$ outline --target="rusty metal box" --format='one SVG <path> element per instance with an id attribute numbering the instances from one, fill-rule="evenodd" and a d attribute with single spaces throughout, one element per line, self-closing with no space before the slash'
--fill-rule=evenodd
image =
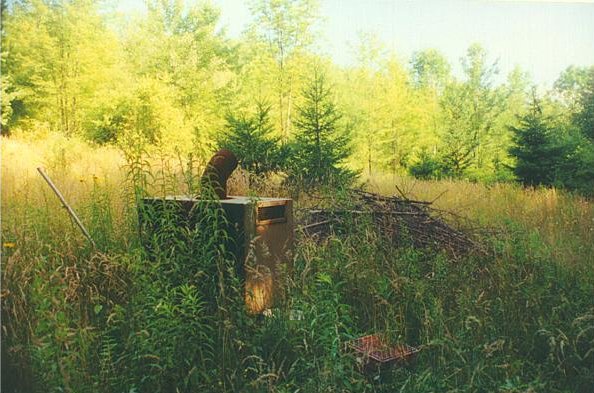
<path id="1" fill-rule="evenodd" d="M 291 269 L 294 237 L 292 199 L 280 198 L 229 196 L 225 199 L 218 200 L 226 218 L 225 229 L 231 241 L 227 246 L 237 263 L 239 273 L 245 280 L 245 299 L 248 310 L 253 313 L 259 313 L 273 306 L 275 302 L 282 294 L 281 272 Z M 168 196 L 164 198 L 145 198 L 144 205 L 156 208 L 172 204 L 179 208 L 179 225 L 195 225 L 188 217 L 196 204 L 214 201 L 206 201 L 190 196 Z"/>

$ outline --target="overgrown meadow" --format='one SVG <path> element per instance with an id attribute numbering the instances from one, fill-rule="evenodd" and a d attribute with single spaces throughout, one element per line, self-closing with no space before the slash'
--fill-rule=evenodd
<path id="1" fill-rule="evenodd" d="M 547 86 L 536 86 L 527 69 L 500 67 L 495 49 L 447 28 L 443 34 L 468 46 L 459 59 L 446 57 L 438 48 L 420 47 L 407 58 L 375 35 L 362 31 L 353 43 L 352 63 L 339 65 L 323 36 L 327 3 L 311 0 L 249 0 L 243 33 L 231 34 L 224 27 L 229 19 L 213 1 L 147 0 L 134 11 L 124 11 L 133 1 L 65 0 L 1 0 L 0 5 L 0 77 L 1 203 L 2 393 L 329 392 L 594 392 L 594 137 L 594 67 L 561 57 L 566 68 Z M 483 246 L 484 254 L 455 257 L 437 249 L 418 249 L 405 242 L 396 248 L 371 222 L 359 217 L 342 232 L 320 241 L 310 238 L 297 226 L 294 265 L 283 273 L 283 294 L 269 317 L 249 315 L 244 304 L 244 282 L 226 245 L 229 235 L 220 229 L 225 218 L 216 204 L 202 206 L 196 228 L 180 226 L 173 211 L 163 215 L 150 236 L 142 228 L 141 197 L 203 193 L 199 179 L 211 154 L 223 147 L 233 151 L 241 165 L 229 182 L 231 195 L 295 196 L 295 209 L 310 207 L 321 197 L 329 206 L 347 207 L 354 202 L 345 188 L 358 186 L 387 195 L 404 194 L 445 211 Z M 415 361 L 381 369 L 365 368 L 345 347 L 350 340 L 378 332 L 394 343 L 421 348 Z M 473 2 L 472 9 L 502 10 L 502 30 L 536 48 L 547 40 L 524 37 L 521 32 L 539 18 L 518 21 L 511 4 Z M 35 168 L 43 166 L 88 229 L 96 248 L 83 236 Z M 444 22 L 450 2 L 431 2 L 431 11 Z M 587 5 L 562 4 L 577 16 L 587 15 Z M 588 48 L 587 30 L 582 38 L 576 33 L 574 48 Z M 376 15 L 387 2 L 365 2 Z M 558 26 L 553 11 L 542 33 Z M 421 9 L 412 16 L 433 25 Z M 503 65 L 515 63 L 512 55 L 500 59 Z M 305 193 L 303 187 L 323 189 Z"/>
<path id="2" fill-rule="evenodd" d="M 484 185 L 462 181 L 422 181 L 388 175 L 367 179 L 366 188 L 388 194 L 397 193 L 396 187 L 417 199 L 434 200 L 437 207 L 471 218 L 490 255 L 454 258 L 435 250 L 395 248 L 363 220 L 345 234 L 317 243 L 298 233 L 293 270 L 286 273 L 286 294 L 270 317 L 247 315 L 244 305 L 242 283 L 226 250 L 220 246 L 226 236 L 217 225 L 222 218 L 215 206 L 202 213 L 202 229 L 187 230 L 165 220 L 153 241 L 153 253 L 149 256 L 140 243 L 136 200 L 139 196 L 199 192 L 198 180 L 204 165 L 190 156 L 135 145 L 96 148 L 76 139 L 50 134 L 42 138 L 2 139 L 2 392 L 188 392 L 207 391 L 328 392 L 592 392 L 594 385 L 594 204 L 582 197 L 553 189 L 523 189 L 514 184 Z M 378 370 L 364 370 L 344 348 L 347 340 L 379 331 L 394 341 L 422 348 L 415 362 Z M 91 247 L 34 168 L 43 166 L 88 228 L 98 247 Z M 231 194 L 281 194 L 289 192 L 272 181 L 266 186 L 251 184 L 245 176 L 237 172 L 231 181 Z M 307 197 L 296 201 L 297 208 L 307 205 Z"/>

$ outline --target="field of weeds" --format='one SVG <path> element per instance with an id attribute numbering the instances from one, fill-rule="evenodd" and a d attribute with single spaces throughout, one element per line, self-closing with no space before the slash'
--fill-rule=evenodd
<path id="1" fill-rule="evenodd" d="M 457 181 L 426 181 L 377 176 L 365 180 L 367 189 L 387 194 L 404 193 L 415 199 L 434 201 L 434 206 L 472 219 L 489 254 L 453 259 L 438 251 L 393 246 L 370 226 L 360 225 L 320 242 L 298 236 L 293 270 L 286 273 L 286 295 L 269 318 L 249 316 L 243 304 L 242 283 L 222 245 L 224 235 L 217 230 L 219 211 L 210 211 L 201 230 L 187 231 L 170 222 L 162 224 L 161 237 L 178 240 L 149 258 L 139 241 L 136 202 L 140 194 L 196 193 L 202 165 L 190 156 L 160 151 L 90 147 L 83 142 L 50 135 L 42 140 L 2 139 L 2 392 L 185 392 L 208 391 L 291 392 L 593 392 L 594 374 L 594 202 L 554 189 L 525 189 L 509 184 L 484 185 Z M 422 348 L 415 362 L 382 369 L 363 370 L 357 360 L 343 349 L 348 341 L 370 333 L 382 333 L 394 343 L 404 343 Z M 87 226 L 98 248 L 90 246 L 35 169 L 42 165 Z M 283 194 L 282 188 L 250 187 L 247 178 L 238 173 L 231 179 L 231 194 Z M 307 204 L 306 197 L 297 201 L 297 207 Z"/>

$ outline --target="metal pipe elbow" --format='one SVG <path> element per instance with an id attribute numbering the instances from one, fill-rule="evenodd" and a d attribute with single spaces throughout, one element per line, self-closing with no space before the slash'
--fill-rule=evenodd
<path id="1" fill-rule="evenodd" d="M 227 199 L 227 180 L 238 165 L 238 161 L 234 153 L 227 149 L 221 149 L 210 159 L 202 176 L 201 181 L 202 187 L 211 187 L 217 195 L 219 199 Z"/>

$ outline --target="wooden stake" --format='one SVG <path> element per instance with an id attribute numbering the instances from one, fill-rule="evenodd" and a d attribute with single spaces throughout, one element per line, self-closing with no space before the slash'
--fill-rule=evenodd
<path id="1" fill-rule="evenodd" d="M 68 204 L 63 196 L 59 190 L 54 184 L 42 167 L 38 167 L 37 169 L 40 174 L 48 184 L 54 192 L 61 202 L 63 206 L 74 221 L 81 230 L 86 238 L 90 241 L 94 248 L 97 248 L 96 244 L 72 208 Z"/>

